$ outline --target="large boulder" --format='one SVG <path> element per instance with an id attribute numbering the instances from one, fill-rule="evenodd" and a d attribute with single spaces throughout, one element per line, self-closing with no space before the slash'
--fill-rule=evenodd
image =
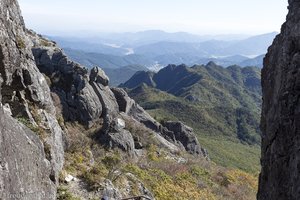
<path id="1" fill-rule="evenodd" d="M 108 76 L 105 73 L 102 69 L 98 67 L 93 67 L 95 68 L 91 69 L 90 76 L 90 81 L 91 81 L 102 84 L 104 86 L 108 86 L 109 80 Z"/>
<path id="2" fill-rule="evenodd" d="M 30 199 L 34 200 L 47 199 L 56 199 L 56 188 L 55 184 L 51 178 L 52 171 L 50 163 L 46 158 L 44 151 L 44 147 L 37 135 L 24 126 L 19 123 L 11 117 L 4 114 L 3 110 L 0 107 L 0 199 Z"/>
<path id="3" fill-rule="evenodd" d="M 181 122 L 178 122 L 168 121 L 163 123 L 163 127 L 164 125 L 169 131 L 173 132 L 175 140 L 183 146 L 187 152 L 188 152 L 195 155 L 200 155 L 206 157 L 208 157 L 206 150 L 201 147 L 196 136 L 193 131 L 193 129 L 185 125 Z"/>
<path id="4" fill-rule="evenodd" d="M 70 60 L 56 44 L 43 38 L 31 31 L 30 35 L 34 44 L 32 51 L 37 65 L 42 73 L 44 73 L 49 79 L 49 85 L 51 89 L 53 98 L 58 112 L 61 112 L 63 117 L 66 122 L 72 122 L 77 121 L 84 125 L 88 128 L 94 125 L 101 126 L 101 131 L 97 133 L 98 141 L 110 148 L 119 148 L 133 156 L 134 152 L 134 141 L 131 133 L 125 130 L 125 123 L 119 116 L 119 106 L 114 94 L 108 85 L 109 79 L 101 68 L 95 66 L 90 72 L 82 66 Z M 44 46 L 45 42 L 49 45 Z"/>
<path id="5" fill-rule="evenodd" d="M 90 76 L 90 82 L 89 82 L 100 101 L 102 105 L 102 117 L 104 122 L 103 123 L 102 131 L 104 134 L 108 133 L 111 129 L 115 120 L 116 120 L 119 113 L 119 107 L 116 99 L 114 94 L 108 86 L 103 85 L 99 82 L 93 80 L 95 80 L 93 77 L 93 73 L 91 73 Z"/>
<path id="6" fill-rule="evenodd" d="M 46 75 L 49 79 L 49 84 L 53 93 L 57 94 L 59 98 L 59 102 L 62 106 L 62 114 L 66 122 L 67 121 L 78 121 L 87 126 L 88 127 L 92 126 L 102 115 L 102 104 L 93 87 L 90 85 L 89 80 L 88 70 L 76 63 L 70 60 L 62 51 L 62 50 L 53 44 L 53 46 L 47 47 L 43 46 L 37 41 L 42 40 L 46 40 L 31 32 L 32 39 L 35 45 L 32 51 L 37 65 L 40 71 Z"/>
<path id="7" fill-rule="evenodd" d="M 135 102 L 134 100 L 130 98 L 125 90 L 121 88 L 111 88 L 111 89 L 114 94 L 116 99 L 119 106 L 120 113 L 121 112 L 123 112 L 127 114 L 129 113 L 131 108 L 134 106 Z"/>
<path id="8" fill-rule="evenodd" d="M 124 89 L 118 88 L 112 88 L 112 91 L 114 94 L 119 107 L 119 111 L 124 113 L 132 117 L 139 122 L 143 124 L 148 128 L 156 132 L 160 132 L 162 128 L 161 124 L 160 124 L 153 118 L 141 107 L 132 99 L 130 98 Z"/>
<path id="9" fill-rule="evenodd" d="M 110 148 L 118 148 L 124 151 L 130 153 L 128 154 L 133 155 L 135 147 L 134 139 L 129 131 L 122 129 L 121 130 L 114 132 L 112 132 L 108 133 L 107 138 L 108 136 L 108 143 Z"/>
<path id="10" fill-rule="evenodd" d="M 261 163 L 262 167 L 259 182 L 258 200 L 268 200 L 272 199 L 281 200 L 296 200 L 300 199 L 300 156 L 299 152 L 300 142 L 300 65 L 300 0 L 289 0 L 289 12 L 286 23 L 282 26 L 281 33 L 275 39 L 264 60 L 264 66 L 262 70 L 263 103 L 262 112 L 261 124 L 262 134 L 262 152 Z"/>
<path id="11" fill-rule="evenodd" d="M 192 129 L 180 122 L 166 122 L 163 124 L 161 124 L 152 117 L 141 107 L 132 99 L 128 95 L 124 89 L 118 88 L 112 88 L 112 92 L 113 92 L 115 96 L 119 106 L 120 112 L 124 112 L 124 113 L 153 131 L 160 135 L 165 139 L 192 154 L 197 155 L 203 156 L 208 158 L 207 151 L 201 147 Z M 166 143 L 162 138 L 158 137 L 162 143 Z"/>

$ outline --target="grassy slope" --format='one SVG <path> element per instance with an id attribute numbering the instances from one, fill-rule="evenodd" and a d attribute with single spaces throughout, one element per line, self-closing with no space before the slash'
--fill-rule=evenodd
<path id="1" fill-rule="evenodd" d="M 144 86 L 139 87 L 130 91 L 129 94 L 151 114 L 155 118 L 159 121 L 164 120 L 177 120 L 185 122 L 189 126 L 193 127 L 198 136 L 201 143 L 209 152 L 211 159 L 218 164 L 227 167 L 232 167 L 255 173 L 259 171 L 259 162 L 260 152 L 259 141 L 260 141 L 258 128 L 260 108 L 259 110 L 260 100 L 259 91 L 251 82 L 251 77 L 259 77 L 259 72 L 251 69 L 243 69 L 233 67 L 220 72 L 220 69 L 207 69 L 201 68 L 195 69 L 208 77 L 201 80 L 201 83 L 190 88 L 185 88 L 181 91 L 180 98 L 162 91 Z M 193 103 L 184 98 L 191 94 L 200 97 L 206 101 Z M 210 78 L 211 74 L 218 79 L 222 80 L 223 85 Z M 240 74 L 246 74 L 247 80 L 242 76 Z M 241 84 L 245 86 L 237 87 L 235 86 Z M 232 87 L 233 78 L 235 87 Z"/>
<path id="2" fill-rule="evenodd" d="M 225 135 L 210 135 L 196 128 L 194 130 L 198 137 L 199 141 L 203 147 L 207 149 L 209 153 L 211 160 L 225 167 L 238 168 L 249 172 L 256 173 L 260 170 L 259 158 L 260 158 L 260 145 L 250 145 L 241 143 L 240 141 L 232 138 Z M 175 115 L 170 114 L 167 110 L 163 109 L 155 109 L 153 110 L 147 110 L 150 114 L 158 120 L 170 119 L 171 120 L 179 120 L 185 122 L 188 126 L 195 127 L 191 121 L 176 117 Z M 205 127 L 208 129 L 210 127 Z M 188 115 L 188 113 L 185 114 Z"/>
<path id="3" fill-rule="evenodd" d="M 115 187 L 119 189 L 123 197 L 137 196 L 141 194 L 141 183 L 158 199 L 162 200 L 177 199 L 186 200 L 197 199 L 216 200 L 220 199 L 233 200 L 255 200 L 258 183 L 257 180 L 257 174 L 246 173 L 240 170 L 221 167 L 200 157 L 193 156 L 184 152 L 171 153 L 162 147 L 157 146 L 157 141 L 151 136 L 152 132 L 147 129 L 140 126 L 127 118 L 126 121 L 126 129 L 130 130 L 133 134 L 143 139 L 141 141 L 145 147 L 142 152 L 143 156 L 132 159 L 125 153 L 116 149 L 106 149 L 101 145 L 94 141 L 94 137 L 100 127 L 94 127 L 94 129 L 86 130 L 78 124 L 73 124 L 67 123 L 63 125 L 69 130 L 67 136 L 69 145 L 65 153 L 65 159 L 64 168 L 60 176 L 60 186 L 58 189 L 58 200 L 73 200 L 81 199 L 83 193 L 88 194 L 91 199 L 98 198 L 99 193 L 95 192 L 102 189 L 106 179 L 111 180 Z M 64 180 L 69 173 L 75 176 L 85 183 L 87 187 L 79 189 L 71 185 L 77 184 L 74 182 L 66 184 Z"/>

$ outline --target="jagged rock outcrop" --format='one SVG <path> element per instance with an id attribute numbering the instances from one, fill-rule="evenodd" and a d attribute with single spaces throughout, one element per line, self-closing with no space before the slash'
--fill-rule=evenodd
<path id="1" fill-rule="evenodd" d="M 99 68 L 95 67 L 91 70 L 90 77 L 90 79 L 92 82 L 96 82 L 102 84 L 104 86 L 108 86 L 109 80 L 109 79 L 103 70 Z"/>
<path id="2" fill-rule="evenodd" d="M 1 85 L 1 92 L 2 96 L 1 105 L 5 105 L 7 111 L 11 111 L 11 116 L 32 125 L 32 128 L 37 129 L 43 144 L 26 128 L 21 128 L 16 121 L 4 114 L 1 107 L 1 134 L 4 136 L 0 138 L 1 148 L 1 153 L 5 153 L 2 158 L 16 159 L 6 163 L 10 166 L 9 173 L 1 174 L 0 180 L 8 180 L 1 189 L 1 194 L 8 194 L 8 193 L 20 195 L 26 193 L 34 194 L 30 199 L 41 199 L 34 193 L 45 194 L 50 194 L 44 199 L 55 199 L 55 185 L 58 181 L 58 175 L 63 166 L 64 154 L 62 138 L 63 131 L 58 124 L 56 117 L 55 108 L 52 101 L 49 88 L 44 77 L 37 68 L 32 55 L 31 48 L 33 45 L 31 38 L 27 34 L 23 19 L 17 1 L 13 0 L 2 0 L 0 4 L 0 71 L 3 82 Z M 47 167 L 45 157 L 50 163 Z M 30 184 L 31 180 L 34 183 Z"/>
<path id="3" fill-rule="evenodd" d="M 95 69 L 95 68 L 91 70 L 90 79 L 90 84 L 99 98 L 102 105 L 102 109 L 103 111 L 102 116 L 104 121 L 102 131 L 106 134 L 110 132 L 113 124 L 117 118 L 117 117 L 119 113 L 119 107 L 116 99 L 113 92 L 111 90 L 108 85 L 103 85 L 102 83 L 103 81 L 106 77 L 105 73 L 102 70 L 102 73 L 97 73 L 102 69 Z M 104 78 L 100 78 L 99 75 L 104 75 Z"/>
<path id="4" fill-rule="evenodd" d="M 115 96 L 119 106 L 120 112 L 123 112 L 128 115 L 133 117 L 134 119 L 143 124 L 148 128 L 155 131 L 156 132 L 160 132 L 162 128 L 161 124 L 160 124 L 154 119 L 141 107 L 132 99 L 130 98 L 124 89 L 118 88 L 112 88 L 112 90 Z"/>
<path id="5" fill-rule="evenodd" d="M 118 88 L 112 88 L 112 90 L 116 98 L 117 102 L 118 103 L 120 112 L 123 112 L 127 114 L 129 113 L 131 108 L 134 106 L 135 102 L 134 100 L 130 98 L 124 89 Z"/>
<path id="6" fill-rule="evenodd" d="M 166 122 L 163 124 L 159 123 L 154 119 L 141 107 L 132 99 L 128 95 L 124 89 L 118 88 L 112 88 L 116 98 L 119 105 L 120 112 L 123 112 L 134 119 L 143 124 L 148 128 L 159 134 L 169 141 L 175 144 L 181 148 L 192 154 L 197 155 L 203 156 L 208 158 L 208 154 L 206 150 L 201 147 L 192 129 L 180 122 Z"/>
<path id="7" fill-rule="evenodd" d="M 117 117 L 119 112 L 119 108 L 117 102 L 113 93 L 108 86 L 109 79 L 101 68 L 95 67 L 89 72 L 86 68 L 70 60 L 56 44 L 41 37 L 32 32 L 31 31 L 31 36 L 34 43 L 33 53 L 37 65 L 41 72 L 45 74 L 49 79 L 49 86 L 52 92 L 58 95 L 60 103 L 62 106 L 63 116 L 66 121 L 78 121 L 90 128 L 94 123 L 98 123 L 100 118 L 103 118 L 103 132 L 108 133 L 110 130 L 112 124 Z M 44 45 L 45 41 L 48 45 Z"/>
<path id="8" fill-rule="evenodd" d="M 62 113 L 63 119 L 68 122 L 73 122 L 78 121 L 88 128 L 95 125 L 101 125 L 101 132 L 97 134 L 99 141 L 110 148 L 119 148 L 133 155 L 134 147 L 134 141 L 130 132 L 124 129 L 126 127 L 117 128 L 120 120 L 119 115 L 119 106 L 114 94 L 108 86 L 109 79 L 101 68 L 95 67 L 89 71 L 82 66 L 70 60 L 56 44 L 41 37 L 32 32 L 30 32 L 31 37 L 34 42 L 33 53 L 37 65 L 41 72 L 45 74 L 48 79 L 53 96 L 57 96 L 56 100 L 58 111 Z"/>
<path id="9" fill-rule="evenodd" d="M 132 100 L 123 89 L 117 88 L 108 88 L 109 79 L 101 68 L 95 67 L 89 72 L 78 64 L 68 59 L 61 49 L 54 43 L 43 38 L 30 31 L 31 37 L 34 43 L 33 54 L 40 71 L 46 75 L 49 79 L 51 91 L 59 97 L 59 104 L 62 104 L 63 116 L 66 121 L 78 121 L 90 127 L 102 120 L 102 131 L 98 135 L 99 140 L 104 144 L 112 148 L 117 147 L 133 154 L 134 148 L 134 140 L 130 132 L 124 129 L 116 130 L 115 126 L 120 118 L 119 113 L 122 112 L 136 120 L 155 132 L 160 134 L 169 141 L 176 144 L 185 150 L 180 140 L 178 142 L 173 132 L 164 127 L 154 119 L 141 107 Z M 200 151 L 188 149 L 189 153 L 200 154 Z"/>
<path id="10" fill-rule="evenodd" d="M 164 125 L 168 130 L 173 132 L 175 140 L 183 146 L 187 152 L 188 152 L 195 155 L 203 155 L 204 157 L 208 157 L 207 151 L 201 147 L 193 131 L 193 129 L 185 125 L 181 122 L 176 122 L 168 121 L 163 123 L 163 127 Z"/>
<path id="11" fill-rule="evenodd" d="M 289 12 L 286 23 L 282 27 L 280 35 L 278 35 L 269 49 L 264 61 L 264 67 L 262 71 L 263 104 L 261 124 L 262 134 L 262 156 L 261 161 L 262 167 L 259 184 L 258 200 L 268 200 L 272 199 L 281 200 L 296 200 L 300 199 L 300 156 L 299 152 L 300 140 L 300 75 L 300 0 L 289 0 Z"/>
<path id="12" fill-rule="evenodd" d="M 0 199 L 30 199 L 34 200 L 45 199 L 56 199 L 56 185 L 50 180 L 51 168 L 50 162 L 46 158 L 44 151 L 44 147 L 38 136 L 23 125 L 19 124 L 16 120 L 11 117 L 6 115 L 0 107 Z"/>
<path id="13" fill-rule="evenodd" d="M 62 116 L 67 121 L 79 121 L 88 126 L 91 126 L 97 118 L 98 120 L 102 114 L 102 105 L 100 100 L 93 88 L 89 83 L 88 70 L 73 62 L 64 55 L 61 49 L 55 46 L 54 44 L 48 47 L 42 46 L 39 41 L 43 39 L 32 33 L 31 33 L 35 46 L 32 50 L 37 65 L 40 71 L 50 78 L 49 85 L 53 93 L 59 95 L 59 102 L 62 106 Z"/>

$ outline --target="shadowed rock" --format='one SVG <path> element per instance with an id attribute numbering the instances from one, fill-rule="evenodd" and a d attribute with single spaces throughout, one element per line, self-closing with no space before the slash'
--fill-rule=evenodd
<path id="1" fill-rule="evenodd" d="M 168 121 L 163 123 L 163 127 L 164 125 L 168 130 L 173 132 L 175 140 L 183 146 L 187 152 L 188 152 L 195 155 L 202 155 L 205 157 L 207 157 L 208 156 L 206 150 L 202 148 L 201 147 L 193 131 L 193 129 L 185 125 L 181 122 L 176 122 Z"/>
<path id="2" fill-rule="evenodd" d="M 62 107 L 62 112 L 63 116 L 66 121 L 78 121 L 88 126 L 92 126 L 95 120 L 99 119 L 102 114 L 102 103 L 89 82 L 88 70 L 70 60 L 63 54 L 62 50 L 55 46 L 47 47 L 41 46 L 36 42 L 35 46 L 32 50 L 37 65 L 41 72 L 45 74 L 50 80 L 50 85 L 52 92 L 57 94 L 59 96 Z M 38 40 L 38 36 L 33 34 L 33 39 Z"/>
<path id="3" fill-rule="evenodd" d="M 300 0 L 289 0 L 289 12 L 286 23 L 283 24 L 280 35 L 278 35 L 269 49 L 264 61 L 264 67 L 262 71 L 263 103 L 261 123 L 262 135 L 262 155 L 261 162 L 262 168 L 260 176 L 258 198 L 260 200 L 268 200 L 272 199 L 281 200 L 296 200 L 300 199 L 300 155 L 299 151 L 300 143 L 300 58 Z"/>
<path id="4" fill-rule="evenodd" d="M 163 125 L 159 123 L 153 118 L 141 107 L 132 99 L 128 95 L 124 89 L 118 88 L 112 88 L 113 93 L 114 93 L 119 106 L 120 111 L 130 116 L 134 119 L 143 124 L 148 128 L 159 134 L 169 141 L 175 144 L 181 148 L 192 154 L 201 156 L 208 157 L 207 151 L 201 147 L 192 129 L 180 122 L 165 122 Z"/>
<path id="5" fill-rule="evenodd" d="M 109 80 L 109 79 L 105 73 L 101 68 L 95 67 L 92 70 L 91 68 L 90 77 L 90 81 L 91 81 L 102 84 L 104 86 L 108 86 Z"/>

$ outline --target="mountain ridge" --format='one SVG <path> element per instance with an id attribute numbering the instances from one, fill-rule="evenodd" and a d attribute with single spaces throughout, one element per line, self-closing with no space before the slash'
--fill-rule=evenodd
<path id="1" fill-rule="evenodd" d="M 209 140 L 226 141 L 236 143 L 241 143 L 241 150 L 245 146 L 249 145 L 256 149 L 255 160 L 257 169 L 258 169 L 259 147 L 260 142 L 259 119 L 261 101 L 260 68 L 250 67 L 242 68 L 238 66 L 233 66 L 226 68 L 219 66 L 212 62 L 206 65 L 189 67 L 185 65 L 170 65 L 156 73 L 138 72 L 129 81 L 119 86 L 127 88 L 129 96 L 134 99 L 155 118 L 159 121 L 172 120 L 177 120 L 182 121 L 194 128 L 195 132 L 198 136 L 202 143 L 207 144 L 206 146 L 210 152 L 220 148 L 207 141 Z M 211 157 L 224 165 L 228 165 L 233 157 L 237 157 L 239 155 L 229 155 L 225 159 L 220 155 L 211 153 Z M 243 168 L 250 168 L 254 167 L 253 162 L 243 161 Z M 225 155 L 230 151 L 227 147 L 223 149 Z M 151 83 L 145 80 L 152 79 Z"/>

